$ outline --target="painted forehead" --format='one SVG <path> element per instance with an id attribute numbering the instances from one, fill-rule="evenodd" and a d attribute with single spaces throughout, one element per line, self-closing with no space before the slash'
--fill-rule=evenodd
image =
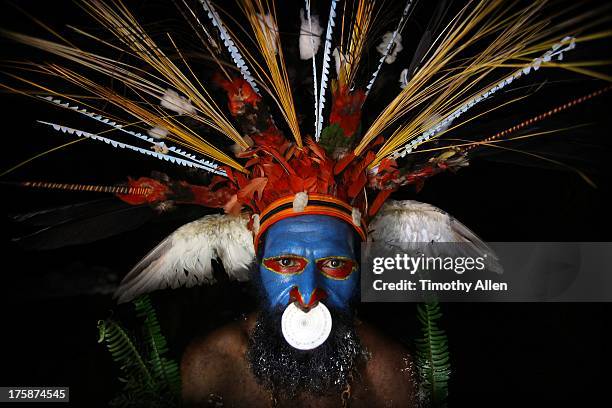
<path id="1" fill-rule="evenodd" d="M 277 253 L 281 253 L 285 251 L 289 253 L 311 248 L 329 248 L 348 255 L 354 253 L 354 232 L 352 227 L 345 222 L 333 217 L 322 215 L 304 215 L 281 220 L 270 227 L 266 234 L 264 249 L 265 252 L 273 251 Z"/>

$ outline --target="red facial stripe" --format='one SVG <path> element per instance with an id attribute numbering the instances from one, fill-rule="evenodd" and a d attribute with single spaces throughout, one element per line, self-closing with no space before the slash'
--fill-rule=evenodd
<path id="1" fill-rule="evenodd" d="M 281 274 L 296 274 L 302 272 L 305 268 L 308 262 L 305 258 L 292 255 L 286 256 L 280 256 L 265 258 L 262 261 L 263 265 L 268 269 L 274 272 Z"/>
<path id="2" fill-rule="evenodd" d="M 347 258 L 333 257 L 325 258 L 317 260 L 316 264 L 318 269 L 321 273 L 327 277 L 332 279 L 341 280 L 345 279 L 354 271 L 356 266 L 356 262 L 352 260 Z"/>

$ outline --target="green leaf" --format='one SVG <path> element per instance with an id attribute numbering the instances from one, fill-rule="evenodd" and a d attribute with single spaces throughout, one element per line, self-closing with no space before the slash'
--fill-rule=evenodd
<path id="1" fill-rule="evenodd" d="M 174 370 L 178 365 L 174 362 L 164 357 L 168 350 L 166 338 L 161 334 L 161 328 L 156 313 L 148 296 L 145 295 L 138 298 L 133 301 L 136 310 L 137 316 L 144 318 L 143 328 L 145 339 L 150 351 L 150 362 L 155 379 L 179 398 L 180 395 L 180 376 L 175 375 Z"/>
<path id="2" fill-rule="evenodd" d="M 133 301 L 137 316 L 143 319 L 142 338 L 132 338 L 119 323 L 109 319 L 98 321 L 99 342 L 105 342 L 108 350 L 122 372 L 119 381 L 125 384 L 122 393 L 116 396 L 108 405 L 115 407 L 142 408 L 161 408 L 176 407 L 180 405 L 181 384 L 180 373 L 177 362 L 164 356 L 168 350 L 166 339 L 161 332 L 161 328 L 154 309 L 150 300 L 146 295 Z"/>
<path id="3" fill-rule="evenodd" d="M 99 335 L 104 339 L 114 361 L 119 364 L 126 377 L 128 383 L 132 381 L 139 381 L 147 390 L 156 387 L 153 378 L 139 351 L 135 347 L 134 343 L 125 330 L 116 322 L 110 319 L 98 322 Z"/>
<path id="4" fill-rule="evenodd" d="M 416 359 L 417 367 L 422 384 L 429 396 L 431 406 L 436 407 L 441 407 L 445 405 L 448 394 L 448 380 L 450 376 L 450 361 L 447 337 L 444 330 L 440 329 L 437 322 L 442 316 L 439 305 L 436 301 L 417 305 L 417 317 L 421 325 L 422 337 L 415 339 L 416 353 Z"/>
<path id="5" fill-rule="evenodd" d="M 356 138 L 349 138 L 345 136 L 343 131 L 339 124 L 335 123 L 324 128 L 321 133 L 321 137 L 319 143 L 326 151 L 330 156 L 333 154 L 336 148 L 349 148 L 355 139 Z"/>

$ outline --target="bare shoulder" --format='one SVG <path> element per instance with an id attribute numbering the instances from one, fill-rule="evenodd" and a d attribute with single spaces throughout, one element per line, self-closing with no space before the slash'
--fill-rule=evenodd
<path id="1" fill-rule="evenodd" d="M 245 358 L 248 346 L 248 336 L 256 319 L 253 315 L 245 320 L 233 322 L 222 327 L 205 336 L 195 339 L 184 352 L 181 363 L 181 374 L 183 386 L 183 401 L 185 406 L 194 407 L 214 406 L 215 401 L 223 402 L 224 406 L 259 406 L 269 400 L 269 395 L 257 384 Z M 354 397 L 369 406 L 372 401 L 384 402 L 385 406 L 393 406 L 407 407 L 416 406 L 416 385 L 412 369 L 412 358 L 404 346 L 384 335 L 374 328 L 365 323 L 359 323 L 356 327 L 359 336 L 369 355 L 369 359 L 361 371 L 362 386 L 356 388 Z"/>
<path id="2" fill-rule="evenodd" d="M 364 374 L 366 380 L 380 399 L 385 401 L 388 406 L 416 406 L 417 402 L 416 394 L 418 389 L 416 380 L 415 369 L 412 357 L 407 348 L 397 341 L 392 339 L 366 323 L 357 324 L 357 330 L 363 345 L 369 354 L 369 359 L 366 365 Z"/>
<path id="3" fill-rule="evenodd" d="M 211 397 L 231 395 L 235 387 L 244 387 L 248 384 L 240 384 L 250 379 L 243 374 L 247 371 L 245 356 L 248 344 L 248 327 L 249 319 L 245 321 L 238 321 L 230 323 L 205 336 L 197 338 L 190 343 L 183 354 L 181 362 L 181 371 L 183 400 L 187 405 L 206 406 Z"/>

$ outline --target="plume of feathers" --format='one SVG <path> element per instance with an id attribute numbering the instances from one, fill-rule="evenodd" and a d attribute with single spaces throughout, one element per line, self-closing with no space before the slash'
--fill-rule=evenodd
<path id="1" fill-rule="evenodd" d="M 448 256 L 486 257 L 488 270 L 500 274 L 503 270 L 494 251 L 474 233 L 463 224 L 445 212 L 434 206 L 428 204 L 410 200 L 401 201 L 389 200 L 383 206 L 369 225 L 370 232 L 369 239 L 374 242 L 416 244 L 420 250 L 423 244 L 434 242 L 449 243 L 458 243 L 459 245 L 447 247 L 458 252 L 453 254 L 444 254 Z M 431 246 L 425 246 L 427 250 Z M 433 256 L 437 254 L 427 254 Z"/>
<path id="2" fill-rule="evenodd" d="M 442 2 L 401 74 L 399 91 L 367 127 L 362 128 L 361 109 L 384 65 L 402 59 L 402 34 L 416 1 L 406 0 L 399 22 L 384 35 L 378 49 L 373 76 L 359 77 L 360 63 L 373 43 L 372 33 L 383 33 L 389 28 L 377 25 L 378 6 L 386 2 L 367 1 L 349 2 L 330 1 L 319 77 L 316 62 L 323 29 L 308 0 L 300 12 L 299 59 L 313 61 L 314 141 L 305 135 L 296 105 L 292 71 L 287 67 L 282 43 L 293 37 L 280 33 L 274 1 L 244 0 L 237 2 L 240 18 L 215 9 L 210 0 L 199 0 L 212 26 L 207 29 L 184 1 L 189 23 L 198 31 L 210 55 L 206 55 L 222 72 L 208 83 L 170 33 L 162 38 L 149 34 L 122 1 L 78 0 L 83 9 L 112 35 L 108 40 L 77 29 L 78 33 L 102 45 L 94 54 L 61 38 L 56 42 L 2 30 L 4 36 L 53 55 L 63 62 L 17 63 L 18 73 L 6 72 L 7 77 L 27 89 L 1 83 L 3 89 L 35 96 L 98 122 L 108 129 L 97 133 L 40 120 L 55 130 L 220 176 L 208 186 L 189 190 L 214 195 L 223 184 L 222 205 L 230 213 L 238 213 L 245 207 L 261 212 L 265 200 L 289 193 L 295 195 L 294 208 L 297 212 L 308 203 L 308 192 L 339 193 L 352 205 L 354 223 L 382 208 L 370 224 L 372 240 L 392 239 L 407 242 L 461 242 L 472 252 L 490 254 L 491 269 L 499 271 L 494 254 L 473 232 L 441 210 L 416 201 L 382 203 L 400 186 L 410 184 L 422 185 L 423 179 L 440 172 L 466 166 L 472 148 L 510 140 L 510 133 L 590 98 L 595 92 L 478 142 L 441 138 L 467 123 L 525 97 L 502 101 L 489 111 L 479 113 L 476 108 L 498 96 L 519 78 L 556 66 L 611 83 L 612 78 L 591 68 L 608 63 L 604 61 L 567 61 L 563 56 L 578 44 L 610 38 L 610 29 L 597 30 L 610 21 L 600 7 L 578 13 L 580 7 L 556 8 L 555 2 L 540 0 L 524 3 L 507 0 L 470 1 L 446 22 L 447 2 Z M 150 253 L 127 276 L 116 294 L 122 302 L 154 289 L 209 282 L 213 279 L 211 261 L 219 258 L 230 276 L 240 280 L 248 279 L 247 268 L 254 256 L 248 214 L 235 218 L 220 215 L 208 216 L 179 228 Z M 213 96 L 216 85 L 226 91 L 229 111 Z M 42 81 L 42 77 L 80 90 L 78 95 Z M 329 94 L 334 98 L 328 124 L 323 119 Z M 128 56 L 125 60 L 105 55 L 108 50 Z M 336 61 L 336 78 L 329 72 L 332 55 Z M 280 113 L 284 126 L 277 126 L 273 118 Z M 252 230 L 257 231 L 260 219 L 252 217 Z M 435 140 L 445 144 L 428 149 L 424 148 Z M 370 206 L 367 194 L 378 194 Z M 129 144 L 122 139 L 128 136 L 137 140 Z M 214 135 L 225 137 L 220 144 Z"/>
<path id="3" fill-rule="evenodd" d="M 165 288 L 189 287 L 214 281 L 212 260 L 219 259 L 228 276 L 239 281 L 249 280 L 249 268 L 255 257 L 251 232 L 247 229 L 248 215 L 236 217 L 227 215 L 213 214 L 184 225 L 170 235 L 152 250 L 125 276 L 115 294 L 120 303 L 126 302 L 142 294 Z"/>

